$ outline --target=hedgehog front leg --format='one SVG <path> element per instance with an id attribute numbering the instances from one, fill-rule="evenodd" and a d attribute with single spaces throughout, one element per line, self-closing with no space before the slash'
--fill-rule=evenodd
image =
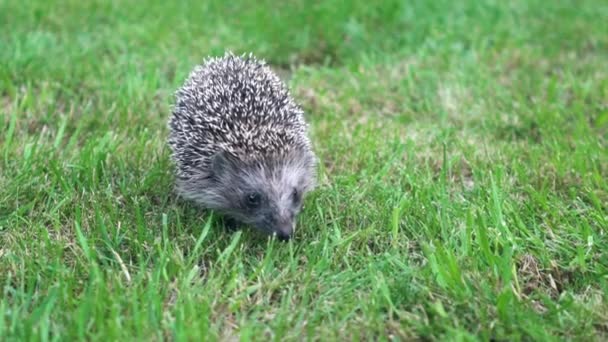
<path id="1" fill-rule="evenodd" d="M 241 229 L 242 225 L 240 222 L 228 216 L 223 216 L 222 219 L 223 225 L 226 230 L 227 231 L 233 233 Z"/>

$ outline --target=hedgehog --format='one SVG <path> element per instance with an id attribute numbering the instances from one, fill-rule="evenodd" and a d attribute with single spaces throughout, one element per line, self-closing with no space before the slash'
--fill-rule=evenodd
<path id="1" fill-rule="evenodd" d="M 296 217 L 300 212 L 306 195 L 315 188 L 317 158 L 308 135 L 309 128 L 302 109 L 292 97 L 287 87 L 263 60 L 251 55 L 236 55 L 227 51 L 222 57 L 208 57 L 191 71 L 185 82 L 175 93 L 175 101 L 169 123 L 169 136 L 168 140 L 176 170 L 175 180 L 177 193 L 182 197 L 205 208 L 219 212 L 234 224 L 251 226 L 264 233 L 274 235 L 283 240 L 289 240 L 294 234 Z"/>

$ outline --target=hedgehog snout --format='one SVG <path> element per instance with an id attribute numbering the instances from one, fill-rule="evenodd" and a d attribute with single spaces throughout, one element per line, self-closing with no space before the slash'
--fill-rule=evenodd
<path id="1" fill-rule="evenodd" d="M 275 231 L 275 233 L 280 240 L 285 241 L 291 239 L 295 229 L 295 221 L 291 220 L 290 221 L 281 223 L 277 228 Z"/>
<path id="2" fill-rule="evenodd" d="M 295 220 L 293 215 L 289 215 L 285 216 L 275 217 L 265 222 L 267 231 L 272 235 L 276 235 L 279 240 L 286 241 L 290 239 L 293 235 L 295 228 Z"/>

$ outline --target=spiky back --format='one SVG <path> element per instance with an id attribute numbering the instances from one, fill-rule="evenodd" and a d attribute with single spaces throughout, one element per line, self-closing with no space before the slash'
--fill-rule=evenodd
<path id="1" fill-rule="evenodd" d="M 227 151 L 245 160 L 269 158 L 286 154 L 295 148 L 311 149 L 307 133 L 307 128 L 301 108 L 294 102 L 285 86 L 264 62 L 252 56 L 236 56 L 228 52 L 224 57 L 207 59 L 192 71 L 184 84 L 176 93 L 176 101 L 169 125 L 170 129 L 169 144 L 173 151 L 173 157 L 178 167 L 178 176 L 187 177 L 199 173 L 209 167 L 211 157 L 218 151 Z"/>

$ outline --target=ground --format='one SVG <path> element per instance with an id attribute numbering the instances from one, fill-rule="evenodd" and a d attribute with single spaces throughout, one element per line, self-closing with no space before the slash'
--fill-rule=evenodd
<path id="1" fill-rule="evenodd" d="M 0 1 L 0 340 L 197 340 L 201 338 L 269 340 L 333 339 L 542 340 L 552 339 L 603 340 L 608 339 L 608 24 L 608 3 L 602 0 L 568 1 L 328 1 L 322 2 L 224 1 Z M 318 187 L 307 199 L 295 239 L 285 244 L 249 231 L 226 232 L 219 216 L 176 198 L 166 140 L 168 119 L 174 92 L 192 68 L 206 56 L 223 54 L 225 50 L 252 52 L 268 61 L 288 81 L 294 97 L 304 107 L 320 162 Z"/>

